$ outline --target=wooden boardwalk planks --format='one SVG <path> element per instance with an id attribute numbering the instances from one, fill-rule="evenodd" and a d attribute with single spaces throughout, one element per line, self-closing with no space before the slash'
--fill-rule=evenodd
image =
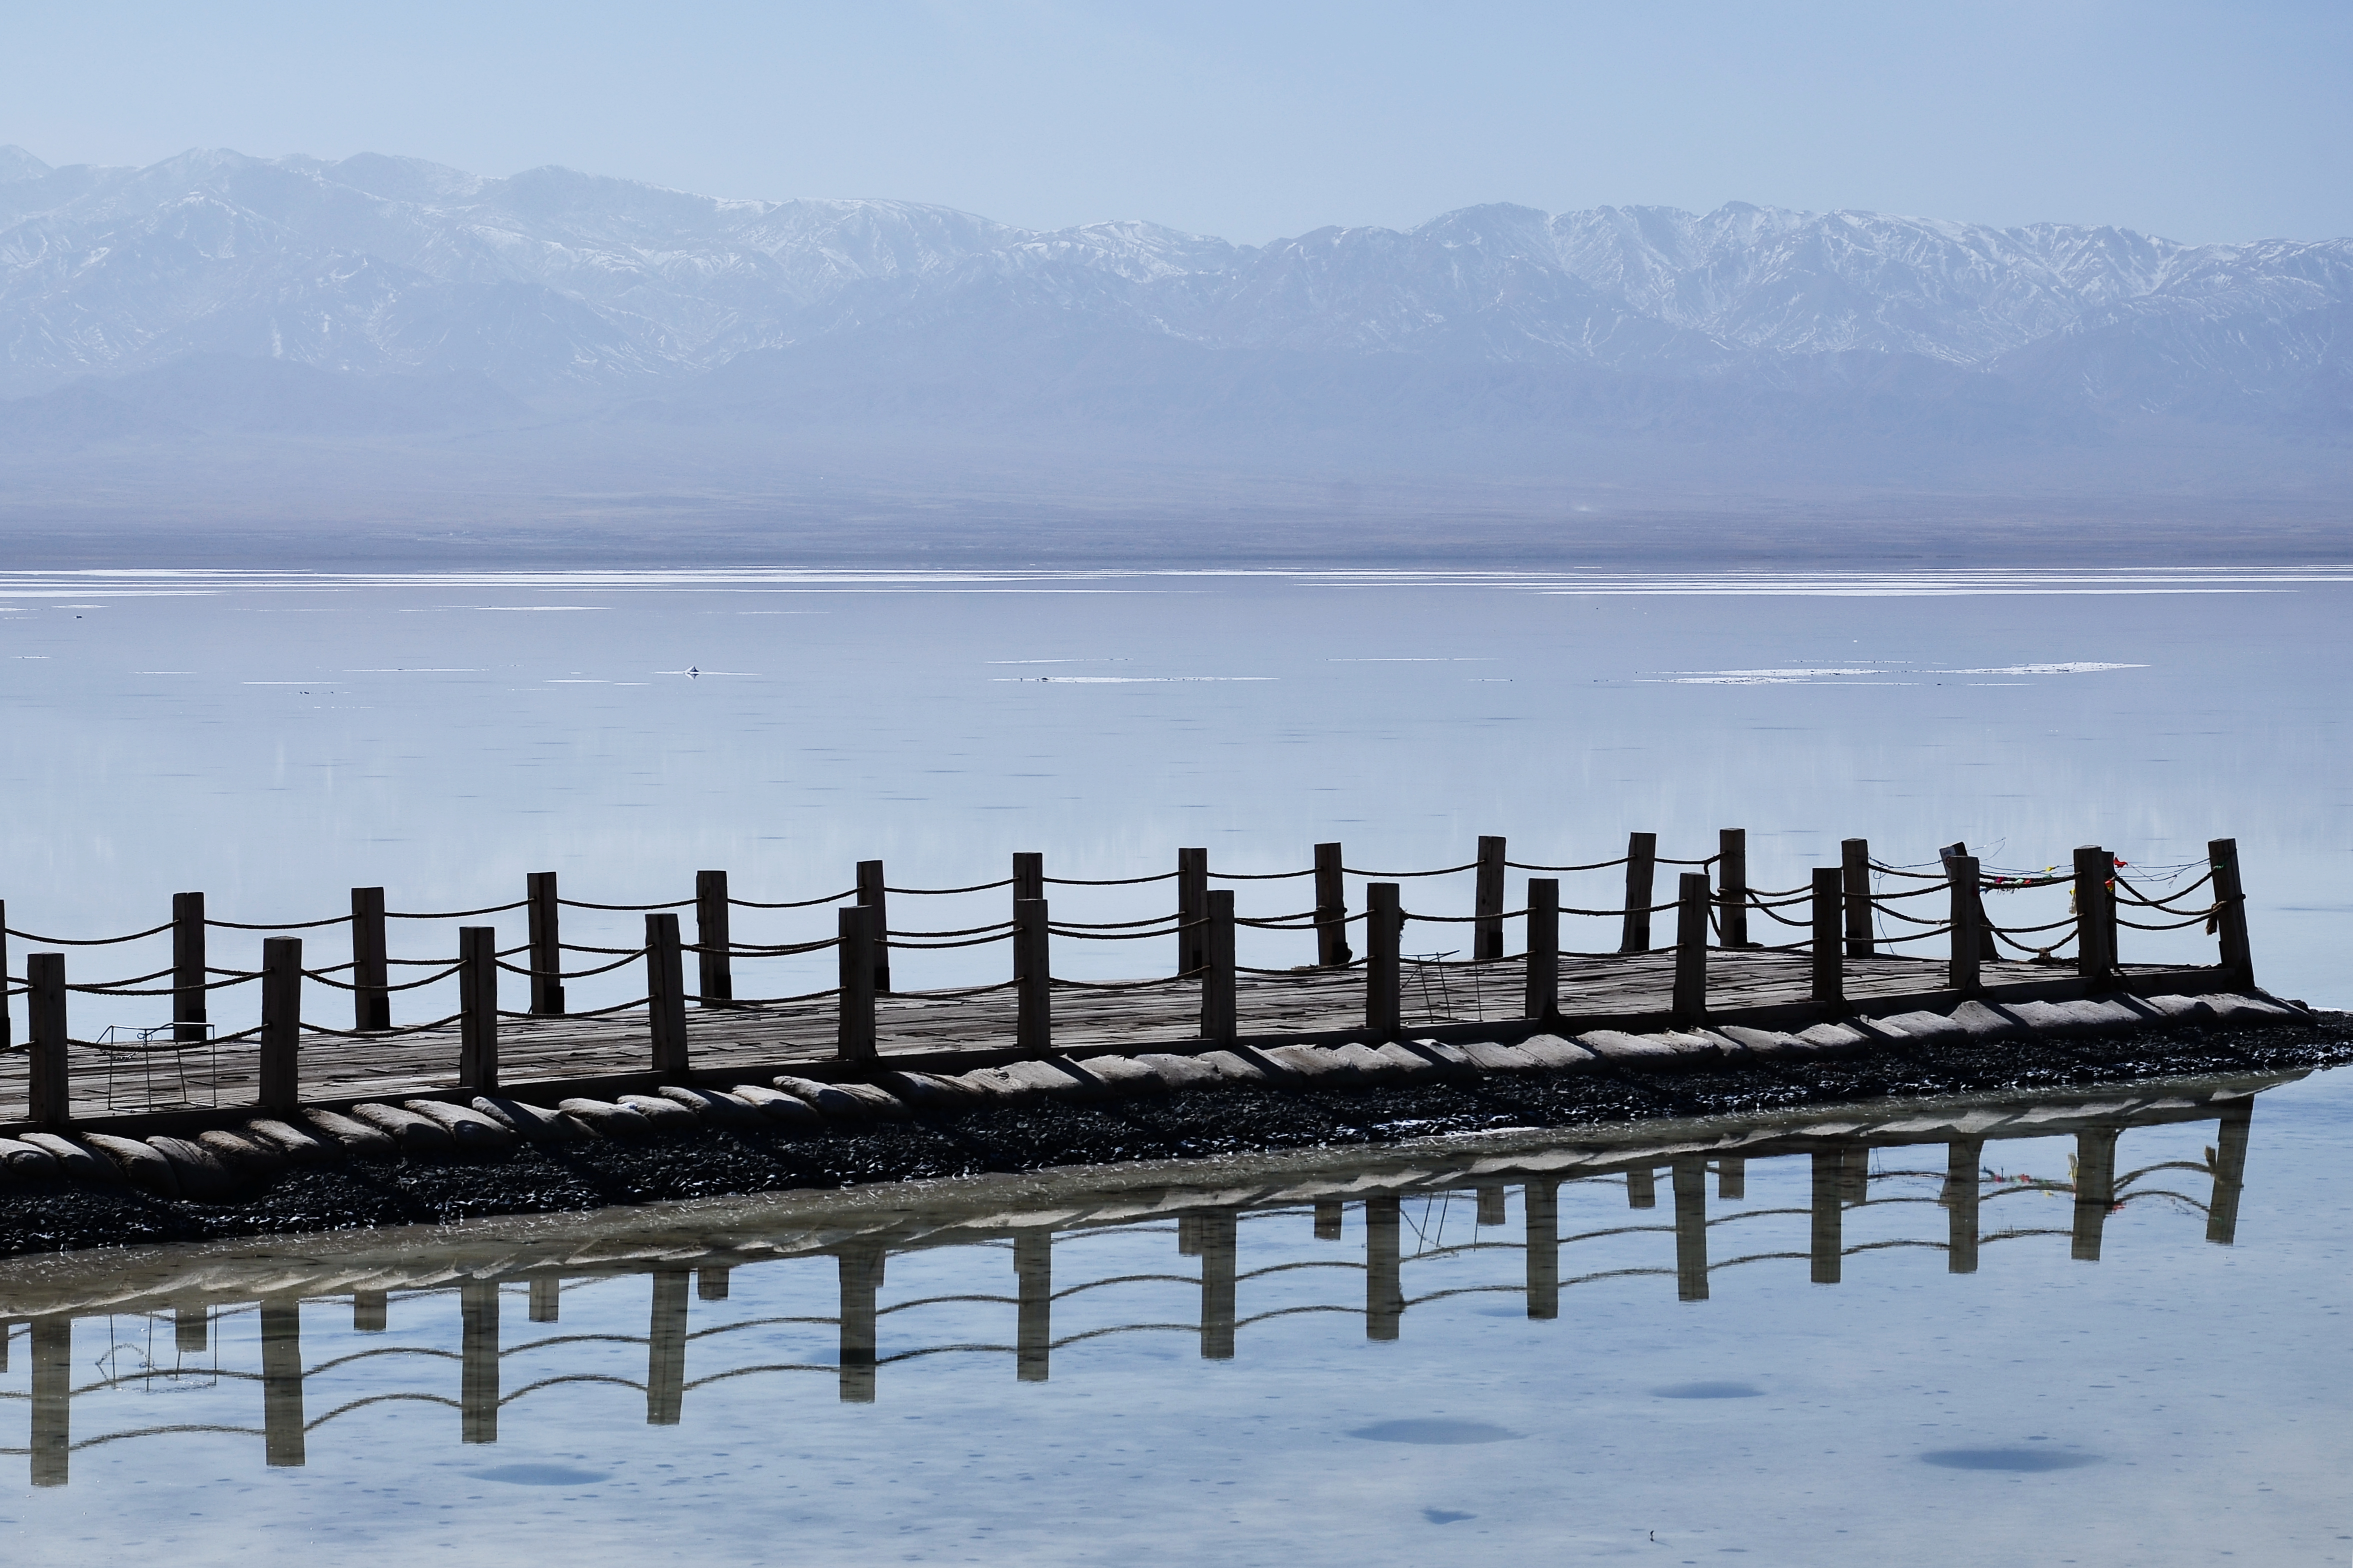
<path id="1" fill-rule="evenodd" d="M 259 1055 L 249 1041 L 216 1047 L 200 1044 L 143 1058 L 77 1049 L 69 1079 L 77 1119 L 178 1107 L 250 1105 L 259 1094 Z M 316 1101 L 450 1092 L 459 1081 L 460 1038 L 455 1024 L 440 1029 L 369 1038 L 305 1034 L 300 1058 L 302 1099 Z M 1052 1046 L 1057 1052 L 1133 1051 L 1198 1043 L 1201 982 L 1187 977 L 1115 989 L 1058 984 L 1052 994 Z M 643 1008 L 596 1018 L 501 1016 L 497 1045 L 501 1081 L 513 1086 L 649 1071 L 654 1063 Z M 690 1066 L 698 1072 L 831 1060 L 838 1038 L 835 1003 L 828 997 L 784 1005 L 690 1009 L 686 1028 Z M 1017 992 L 1008 986 L 972 994 L 908 993 L 877 999 L 877 1035 L 882 1058 L 1012 1049 L 1016 1037 Z M 1281 975 L 1239 974 L 1235 1006 L 1244 1039 L 1336 1034 L 1362 1028 L 1365 1014 L 1364 970 L 1306 968 Z M 1525 961 L 1515 956 L 1474 966 L 1406 963 L 1402 991 L 1404 1030 L 1523 1022 Z M 1675 952 L 1560 955 L 1558 993 L 1563 1014 L 1585 1019 L 1664 1014 L 1672 999 Z M 1708 952 L 1709 1006 L 1715 1014 L 1805 1002 L 1811 961 L 1802 952 L 1713 949 Z M 1846 995 L 1854 1003 L 1936 990 L 1945 968 L 1937 960 L 1877 956 L 1846 960 Z M 20 1120 L 27 1100 L 25 1057 L 0 1057 L 0 1121 Z M 2067 979 L 2073 972 L 2021 963 L 1987 963 L 1986 985 Z"/>

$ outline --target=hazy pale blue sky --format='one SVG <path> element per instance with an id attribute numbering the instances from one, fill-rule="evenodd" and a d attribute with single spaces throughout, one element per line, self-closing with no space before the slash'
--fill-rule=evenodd
<path id="1" fill-rule="evenodd" d="M 260 153 L 402 153 L 496 174 L 551 163 L 732 196 L 877 195 L 940 202 L 1037 227 L 1134 216 L 1250 242 L 1335 223 L 1409 226 L 1453 206 L 1504 199 L 1555 209 L 1621 202 L 1708 208 L 1731 198 L 1810 208 L 1852 207 L 1996 223 L 2108 222 L 2193 241 L 2353 234 L 2353 5 L 2251 0 L 1978 0 L 1972 4 L 1282 4 L 873 0 L 860 5 L 104 4 L 10 3 L 0 136 L 53 162 L 147 163 L 195 145 Z"/>

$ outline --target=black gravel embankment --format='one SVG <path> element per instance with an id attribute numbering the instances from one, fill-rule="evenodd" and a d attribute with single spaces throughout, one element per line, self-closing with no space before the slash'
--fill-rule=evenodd
<path id="1" fill-rule="evenodd" d="M 1621 1068 L 1334 1089 L 1229 1084 L 1098 1103 L 1042 1100 L 811 1131 L 707 1126 L 637 1142 L 598 1141 L 522 1146 L 494 1157 L 436 1162 L 403 1157 L 288 1170 L 228 1203 L 164 1200 L 128 1187 L 21 1178 L 0 1194 L 0 1256 L 104 1246 L 327 1230 L 1032 1169 L 1398 1141 L 1494 1128 L 1620 1124 L 1653 1118 L 1764 1112 L 1819 1104 L 1999 1090 L 2047 1090 L 2158 1078 L 2287 1071 L 2353 1061 L 2353 1017 L 2324 1014 L 2320 1022 L 2255 1029 L 2192 1028 L 2107 1039 L 1894 1046 L 1860 1059 L 1652 1073 Z"/>

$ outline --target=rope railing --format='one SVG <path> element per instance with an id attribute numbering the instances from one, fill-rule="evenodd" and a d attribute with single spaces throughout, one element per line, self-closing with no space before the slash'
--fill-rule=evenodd
<path id="1" fill-rule="evenodd" d="M 307 930 L 350 923 L 353 917 L 348 914 L 300 922 L 243 922 L 206 917 L 203 922 L 206 927 L 246 931 L 280 931 Z"/>
<path id="2" fill-rule="evenodd" d="M 174 930 L 176 922 L 167 921 L 161 925 L 120 936 L 97 939 L 74 939 L 42 935 L 11 927 L 5 929 L 5 936 L 43 944 L 73 947 L 90 947 L 113 945 L 151 937 Z"/>
<path id="3" fill-rule="evenodd" d="M 733 907 L 765 910 L 781 910 L 803 908 L 839 903 L 843 900 L 855 897 L 859 889 L 854 887 L 840 892 L 824 897 L 803 900 L 769 902 L 730 897 L 727 901 Z"/>
<path id="4" fill-rule="evenodd" d="M 1500 1002 L 1515 1017 L 1522 1004 L 1514 984 L 1481 986 L 1475 976 L 1524 964 L 1533 984 L 1565 955 L 1555 926 L 1538 925 L 1537 915 L 1625 922 L 1619 959 L 1673 964 L 1674 1014 L 1704 1017 L 1707 964 L 1694 968 L 1680 940 L 1689 928 L 1671 920 L 1666 941 L 1651 944 L 1653 918 L 1693 908 L 1682 896 L 1650 900 L 1656 868 L 1694 868 L 1724 874 L 1679 880 L 1704 890 L 1700 945 L 1772 955 L 1776 966 L 1811 955 L 1813 995 L 1838 1003 L 1844 961 L 1902 950 L 1956 935 L 1955 918 L 1911 913 L 1916 900 L 1966 896 L 2066 887 L 2080 893 L 2086 877 L 2102 877 L 2088 896 L 2097 924 L 2068 915 L 2037 924 L 1997 925 L 1981 909 L 1960 922 L 1961 936 L 1975 936 L 1984 956 L 2094 966 L 2102 977 L 2116 973 L 2116 933 L 2221 928 L 2225 966 L 2244 951 L 2242 895 L 2230 843 L 2218 840 L 2206 864 L 2126 871 L 2124 859 L 2076 857 L 2074 873 L 1986 870 L 1978 861 L 1973 885 L 1954 883 L 1947 861 L 1915 868 L 1857 857 L 1860 841 L 1847 840 L 1842 878 L 1820 869 L 1808 884 L 1783 889 L 1747 887 L 1743 842 L 1728 829 L 1723 852 L 1692 859 L 1656 855 L 1652 835 L 1636 835 L 1628 854 L 1596 862 L 1557 865 L 1506 859 L 1500 838 L 1482 838 L 1476 860 L 1420 870 L 1378 871 L 1346 865 L 1335 845 L 1318 845 L 1315 866 L 1288 872 L 1209 872 L 1199 851 L 1186 851 L 1179 870 L 1116 878 L 1044 877 L 1040 857 L 1016 857 L 1017 876 L 953 888 L 887 887 L 878 862 L 860 862 L 858 885 L 819 897 L 769 901 L 729 896 L 723 871 L 697 874 L 697 896 L 656 903 L 609 903 L 557 897 L 553 873 L 534 874 L 527 899 L 474 909 L 429 912 L 385 910 L 380 889 L 354 889 L 353 914 L 275 924 L 206 918 L 200 893 L 175 899 L 175 921 L 113 938 L 54 939 L 7 928 L 11 939 L 78 947 L 107 946 L 175 933 L 174 965 L 121 979 L 65 984 L 61 958 L 5 984 L 9 999 L 68 993 L 90 998 L 179 998 L 173 1023 L 138 1026 L 138 1043 L 106 1038 L 88 1047 L 118 1056 L 178 1054 L 184 1097 L 189 1089 L 185 1052 L 260 1038 L 265 1082 L 273 1052 L 305 1036 L 377 1040 L 463 1026 L 459 1070 L 495 1083 L 499 1019 L 525 1024 L 591 1019 L 642 1010 L 657 1068 L 673 1071 L 688 1060 L 687 1009 L 700 1005 L 708 1018 L 733 1010 L 784 1010 L 797 1029 L 808 1017 L 790 1011 L 839 998 L 843 1011 L 839 1049 L 847 1058 L 874 1055 L 877 1001 L 965 1002 L 1023 987 L 1018 1046 L 1029 1053 L 1053 1049 L 1044 995 L 1202 988 L 1202 1036 L 1235 1038 L 1235 976 L 1324 986 L 1346 976 L 1366 986 L 1368 1028 L 1401 1027 L 1380 1017 L 1415 1005 L 1409 990 L 1420 975 L 1419 1005 L 1433 1023 L 1449 1020 L 1468 1005 L 1483 1017 Z M 1010 888 L 1138 888 L 1179 881 L 1178 909 L 1124 919 L 1048 918 L 1028 925 L 1043 905 L 1016 917 L 962 928 L 896 929 L 881 918 L 881 897 L 977 894 Z M 500 915 L 522 908 L 532 911 L 531 938 L 500 947 L 487 931 L 462 937 L 462 959 L 392 957 L 384 951 L 385 920 L 457 920 Z M 1017 979 L 932 991 L 892 986 L 888 952 L 941 952 L 1000 944 L 1015 947 Z M 1045 942 L 1158 942 L 1179 938 L 1177 972 L 1142 978 L 1082 979 L 1052 974 Z M 352 958 L 306 968 L 265 941 L 266 966 L 237 969 L 204 963 L 205 930 L 292 934 L 338 927 L 352 931 Z M 737 996 L 733 960 L 810 959 L 849 944 L 872 954 L 871 975 L 844 952 L 841 984 L 788 994 Z M 807 941 L 754 942 L 733 939 L 723 916 L 728 909 L 786 910 L 844 905 L 855 898 L 866 919 L 843 914 L 843 932 Z M 1503 909 L 1503 873 L 1606 872 L 1628 867 L 1627 899 L 1615 907 L 1560 906 L 1556 886 Z M 1220 912 L 1213 921 L 1199 904 L 1205 882 L 1279 881 L 1316 877 L 1314 907 L 1261 915 L 1233 913 L 1229 893 L 1208 894 Z M 1489 935 L 1481 937 L 1477 956 L 1400 952 L 1399 936 L 1411 924 L 1468 926 L 1491 932 L 1508 921 L 1527 925 L 1527 952 L 1505 955 Z M 1465 914 L 1406 910 L 1378 882 L 1456 875 L 1479 872 L 1478 908 Z M 612 945 L 561 941 L 554 918 L 564 908 L 649 918 L 646 944 Z M 1317 937 L 1314 962 L 1261 967 L 1238 962 L 1232 936 L 1242 929 Z M 445 984 L 456 978 L 466 987 L 463 1010 L 424 1024 L 392 1026 L 385 1003 L 391 994 Z M 262 983 L 261 1025 L 216 1036 L 203 1016 L 202 993 Z M 566 1007 L 562 985 L 611 975 L 644 962 L 647 995 L 593 1008 Z M 345 1030 L 285 1015 L 290 995 L 298 1014 L 302 980 L 353 996 L 358 1026 Z M 530 1010 L 501 1008 L 492 974 L 529 982 Z M 1969 944 L 1955 942 L 1951 984 L 1965 991 L 1977 984 Z M 1750 942 L 1745 920 L 1750 909 L 1782 927 L 1791 941 Z M 1346 912 L 1340 877 L 1374 880 L 1360 895 L 1370 906 Z M 1454 973 L 1463 972 L 1462 997 L 1438 994 Z M 36 1022 L 47 1034 L 46 1051 L 65 1031 Z M 1821 951 L 1825 930 L 1838 949 L 1835 962 Z M 1372 941 L 1338 936 L 1356 925 Z M 394 965 L 412 979 L 385 980 Z M 192 967 L 202 978 L 174 985 Z"/>

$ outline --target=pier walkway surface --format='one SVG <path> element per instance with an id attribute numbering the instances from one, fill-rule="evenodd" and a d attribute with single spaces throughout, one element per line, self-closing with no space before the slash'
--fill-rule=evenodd
<path id="1" fill-rule="evenodd" d="M 1179 849 L 1175 870 L 1117 879 L 1048 878 L 1041 855 L 1016 854 L 1008 878 L 965 888 L 889 887 L 880 861 L 860 862 L 849 889 L 780 902 L 733 897 L 723 870 L 698 872 L 693 898 L 646 905 L 562 899 L 553 873 L 535 873 L 513 903 L 428 914 L 387 910 L 383 888 L 351 889 L 350 913 L 274 925 L 208 917 L 202 892 L 175 895 L 170 921 L 117 936 L 58 938 L 0 924 L 16 952 L 6 987 L 27 1020 L 20 1039 L 0 1012 L 0 1130 L 250 1107 L 272 1112 L 395 1097 L 723 1087 L 782 1072 L 851 1078 L 888 1068 L 954 1071 L 1029 1058 L 1289 1044 L 1477 1038 L 1723 1024 L 1779 1028 L 1963 1003 L 2250 991 L 2254 987 L 2235 841 L 2214 840 L 2201 862 L 2132 868 L 2099 846 L 2075 849 L 2071 867 L 1988 868 L 1957 843 L 1915 867 L 1875 861 L 1861 838 L 1793 888 L 1758 889 L 1748 881 L 1745 831 L 1725 829 L 1715 855 L 1675 860 L 1637 832 L 1620 857 L 1575 866 L 1509 860 L 1502 837 L 1481 837 L 1473 860 L 1426 870 L 1379 873 L 1345 866 L 1339 844 L 1316 845 L 1311 867 L 1276 873 L 1214 873 L 1205 849 Z M 1174 973 L 1127 981 L 1082 981 L 1056 971 L 1055 950 L 1071 942 L 1166 943 Z M 1011 979 L 952 990 L 914 985 L 923 952 L 1004 944 Z M 2122 963 L 2126 931 L 2193 933 L 2216 938 L 2216 963 L 2191 967 Z M 1010 917 L 946 929 L 912 929 L 890 917 L 911 900 L 1008 896 Z M 736 968 L 782 960 L 838 969 L 838 984 L 797 996 L 747 997 Z M 170 1021 L 122 1035 L 69 1015 L 132 997 L 170 1004 Z M 1109 887 L 1166 904 L 1142 920 L 1076 920 L 1071 906 Z M 566 910 L 645 925 L 618 947 L 565 940 Z M 1314 963 L 1262 969 L 1237 960 L 1237 937 L 1311 951 Z M 589 1011 L 566 1006 L 566 984 L 602 975 L 636 999 Z M 821 921 L 799 941 L 742 941 L 737 920 Z M 1566 952 L 1564 921 L 1614 927 L 1615 952 Z M 213 932 L 259 945 L 255 967 L 225 967 L 207 957 Z M 1599 874 L 1620 895 L 1575 904 L 1562 898 L 1561 874 Z M 1241 913 L 1224 881 L 1294 907 L 1262 918 Z M 83 979 L 94 960 L 138 969 L 169 942 L 169 964 L 117 979 Z M 216 1028 L 210 1015 L 244 988 L 250 1026 Z M 1462 957 L 1414 956 L 1404 951 L 1409 924 Z M 411 956 L 391 952 L 394 931 L 432 932 Z M 528 925 L 527 940 L 501 947 L 492 918 Z M 1670 898 L 1655 886 L 1662 867 L 1679 868 Z M 1458 874 L 1473 883 L 1468 900 L 1444 891 Z M 1525 897 L 1507 910 L 1507 878 L 1516 871 Z"/>

